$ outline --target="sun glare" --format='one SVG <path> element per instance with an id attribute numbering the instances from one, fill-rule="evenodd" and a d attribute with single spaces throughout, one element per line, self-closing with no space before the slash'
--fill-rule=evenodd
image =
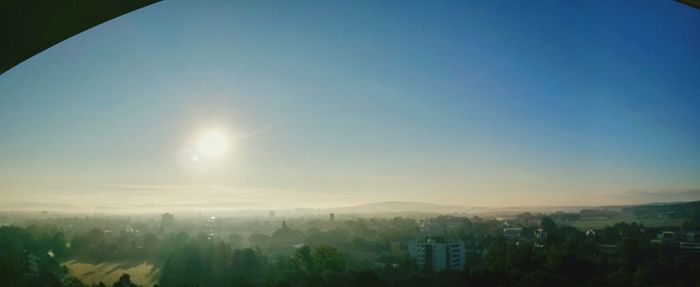
<path id="1" fill-rule="evenodd" d="M 218 131 L 209 131 L 204 133 L 200 139 L 198 145 L 199 152 L 204 156 L 214 158 L 219 157 L 225 153 L 229 144 L 228 140 L 222 132 Z"/>

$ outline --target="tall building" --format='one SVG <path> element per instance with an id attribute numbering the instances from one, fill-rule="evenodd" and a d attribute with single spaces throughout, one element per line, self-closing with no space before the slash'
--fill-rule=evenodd
<path id="1" fill-rule="evenodd" d="M 329 220 L 332 222 L 334 222 L 335 217 L 334 213 L 330 213 L 329 216 Z"/>
<path id="2" fill-rule="evenodd" d="M 269 216 L 267 217 L 274 218 L 275 216 L 275 212 L 274 210 L 270 210 L 269 212 Z"/>
<path id="3" fill-rule="evenodd" d="M 451 270 L 460 270 L 464 269 L 465 263 L 465 249 L 464 242 L 459 240 L 449 241 L 445 240 L 442 238 L 428 238 L 422 241 L 414 241 L 409 243 L 409 253 L 411 257 L 418 266 L 424 269 L 429 269 L 434 271 Z"/>
<path id="4" fill-rule="evenodd" d="M 173 215 L 169 213 L 165 213 L 161 215 L 161 219 L 160 232 L 163 233 L 171 232 L 174 224 L 174 215 Z"/>

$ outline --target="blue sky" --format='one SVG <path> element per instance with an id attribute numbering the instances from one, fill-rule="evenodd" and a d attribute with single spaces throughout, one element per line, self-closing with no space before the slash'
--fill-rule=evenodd
<path id="1" fill-rule="evenodd" d="M 482 3 L 406 1 L 224 1 L 220 2 L 164 1 L 110 21 L 62 42 L 0 76 L 0 190 L 7 204 L 73 196 L 78 192 L 87 199 L 74 204 L 83 208 L 95 208 L 96 202 L 118 198 L 124 202 L 185 202 L 204 197 L 246 207 L 334 206 L 385 200 L 410 200 L 469 205 L 555 205 L 632 203 L 647 200 L 650 193 L 658 200 L 699 196 L 700 183 L 700 11 L 672 1 L 591 1 L 576 3 L 557 1 L 486 1 Z M 225 131 L 231 147 L 223 158 L 192 166 L 188 145 L 206 130 Z"/>

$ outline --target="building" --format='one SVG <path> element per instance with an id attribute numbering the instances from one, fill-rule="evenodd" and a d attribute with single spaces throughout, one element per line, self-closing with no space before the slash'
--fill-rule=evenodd
<path id="1" fill-rule="evenodd" d="M 680 242 L 679 245 L 680 251 L 684 254 L 700 254 L 700 243 L 696 242 Z"/>
<path id="2" fill-rule="evenodd" d="M 207 221 L 205 226 L 207 230 L 207 238 L 210 240 L 216 237 L 217 233 L 217 219 L 215 216 L 211 216 Z"/>
<path id="3" fill-rule="evenodd" d="M 675 245 L 682 241 L 694 241 L 694 235 L 688 240 L 688 234 L 681 232 L 668 231 L 664 231 L 657 234 L 657 238 L 652 240 L 651 239 L 651 243 L 662 244 L 671 244 Z"/>
<path id="4" fill-rule="evenodd" d="M 507 240 L 511 240 L 511 241 L 519 239 L 523 234 L 523 228 L 520 228 L 512 227 L 510 228 L 504 228 L 503 231 L 503 235 Z"/>
<path id="5" fill-rule="evenodd" d="M 335 217 L 334 213 L 330 213 L 329 215 L 329 219 L 332 223 L 333 221 L 334 223 Z"/>
<path id="6" fill-rule="evenodd" d="M 657 234 L 657 238 L 652 240 L 651 239 L 651 243 L 658 244 L 677 245 L 682 254 L 687 255 L 700 255 L 700 240 L 698 240 L 698 236 L 696 231 L 679 232 L 669 231 L 664 231 Z"/>
<path id="7" fill-rule="evenodd" d="M 428 238 L 422 241 L 414 241 L 409 243 L 409 252 L 411 257 L 418 266 L 422 268 L 435 271 L 450 270 L 463 270 L 465 265 L 465 246 L 463 241 L 448 241 L 441 238 Z"/>
<path id="8" fill-rule="evenodd" d="M 174 215 L 173 215 L 169 213 L 165 213 L 161 215 L 161 219 L 160 232 L 163 233 L 171 232 L 174 224 Z"/>

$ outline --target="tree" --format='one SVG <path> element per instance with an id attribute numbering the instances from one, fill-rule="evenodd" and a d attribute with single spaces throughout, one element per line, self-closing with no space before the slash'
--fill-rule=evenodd
<path id="1" fill-rule="evenodd" d="M 0 285 L 5 286 L 60 286 L 63 278 L 67 272 L 59 264 L 50 251 L 50 246 L 42 243 L 31 235 L 26 229 L 15 227 L 0 227 Z"/>
<path id="2" fill-rule="evenodd" d="M 345 275 L 346 267 L 345 261 L 339 251 L 334 248 L 326 246 L 321 246 L 312 248 L 308 246 L 303 246 L 294 253 L 291 258 L 291 264 L 286 266 L 292 270 L 282 272 L 286 276 L 283 281 L 291 282 L 292 285 L 315 286 L 326 286 L 337 281 L 341 276 Z"/>
<path id="3" fill-rule="evenodd" d="M 551 218 L 547 217 L 543 217 L 541 220 L 540 225 L 543 230 L 546 234 L 545 242 L 549 244 L 558 244 L 563 242 L 563 238 L 557 225 Z"/>
<path id="4" fill-rule="evenodd" d="M 338 273 L 345 272 L 346 264 L 342 256 L 338 250 L 334 248 L 327 246 L 320 246 L 313 249 L 313 255 L 312 253 L 314 268 L 320 273 L 327 273 L 329 272 Z"/>
<path id="5" fill-rule="evenodd" d="M 139 287 L 141 286 L 134 283 L 130 281 L 130 275 L 127 273 L 125 273 L 119 278 L 120 279 L 111 286 L 116 287 Z"/>
<path id="6" fill-rule="evenodd" d="M 245 249 L 234 249 L 232 253 L 231 272 L 233 276 L 238 277 L 251 277 L 259 275 L 262 273 L 264 260 L 263 255 L 253 249 L 247 248 Z"/>
<path id="7" fill-rule="evenodd" d="M 69 277 L 64 278 L 61 285 L 63 287 L 88 287 L 85 284 L 75 277 L 71 276 L 67 276 Z"/>
<path id="8" fill-rule="evenodd" d="M 270 239 L 270 237 L 264 234 L 258 233 L 252 233 L 249 237 L 248 239 L 250 246 L 255 247 L 266 247 Z"/>

